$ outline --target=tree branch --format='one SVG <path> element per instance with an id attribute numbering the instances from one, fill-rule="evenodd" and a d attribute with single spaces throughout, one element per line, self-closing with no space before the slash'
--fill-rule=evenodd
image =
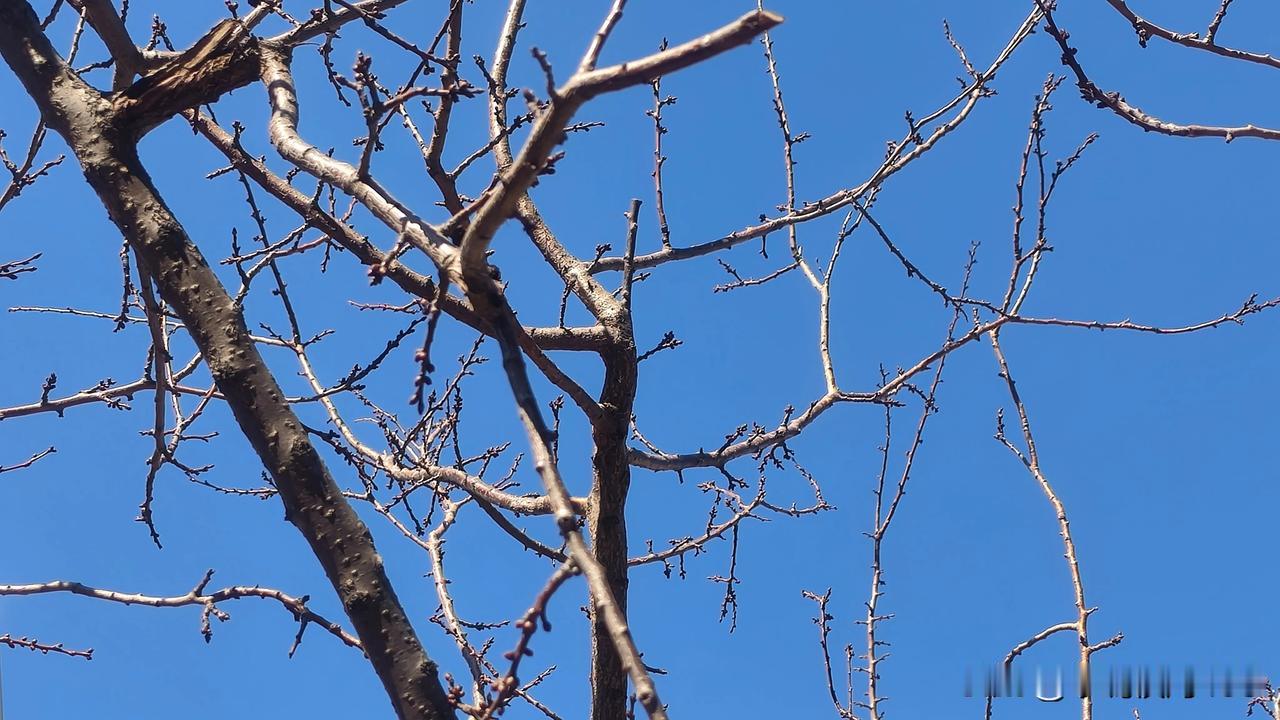
<path id="1" fill-rule="evenodd" d="M 367 527 L 345 500 L 248 333 L 241 312 L 153 186 L 135 151 L 136 128 L 120 121 L 121 105 L 104 98 L 65 66 L 40 29 L 34 12 L 25 0 L 0 0 L 0 51 L 50 124 L 74 150 L 91 186 L 155 282 L 162 298 L 182 319 L 247 439 L 273 478 L 285 508 L 286 517 L 305 537 L 342 601 L 372 664 L 400 718 L 446 718 L 454 715 L 433 663 L 426 655 L 388 579 Z M 237 78 L 256 71 L 241 54 L 231 74 Z M 201 47 L 222 47 L 222 40 L 207 36 Z"/>
<path id="2" fill-rule="evenodd" d="M 212 592 L 206 592 L 206 587 L 212 578 L 214 571 L 209 569 L 201 580 L 187 594 L 175 596 L 153 596 L 107 590 L 69 581 L 57 581 L 20 585 L 0 585 L 0 596 L 18 596 L 57 593 L 67 593 L 127 605 L 139 605 L 158 608 L 167 607 L 202 606 L 202 632 L 207 643 L 213 637 L 209 619 L 211 615 L 224 622 L 230 619 L 229 615 L 217 607 L 219 603 L 246 598 L 273 599 L 291 613 L 301 626 L 289 655 L 296 651 L 306 625 L 311 623 L 321 627 L 350 647 L 362 649 L 361 641 L 335 623 L 307 607 L 309 596 L 295 597 L 278 590 L 256 586 L 231 586 Z"/>

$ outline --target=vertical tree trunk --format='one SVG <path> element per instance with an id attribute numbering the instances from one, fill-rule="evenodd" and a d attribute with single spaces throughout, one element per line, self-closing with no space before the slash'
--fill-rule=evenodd
<path id="1" fill-rule="evenodd" d="M 623 611 L 627 610 L 628 574 L 628 545 L 625 511 L 630 481 L 630 467 L 627 457 L 627 442 L 637 382 L 637 367 L 634 341 L 628 328 L 604 356 L 605 378 L 600 400 L 604 414 L 593 424 L 593 484 L 589 502 L 588 528 L 596 557 L 605 568 L 614 597 Z M 593 610 L 592 655 L 592 720 L 625 720 L 628 694 L 627 675 L 602 620 Z"/>

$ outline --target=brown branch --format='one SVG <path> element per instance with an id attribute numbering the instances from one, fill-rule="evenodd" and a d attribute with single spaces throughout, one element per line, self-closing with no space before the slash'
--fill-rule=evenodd
<path id="1" fill-rule="evenodd" d="M 450 587 L 451 582 L 445 574 L 444 563 L 444 535 L 456 521 L 459 504 L 442 498 L 443 513 L 439 524 L 428 533 L 426 541 L 417 541 L 430 556 L 432 580 L 440 606 L 439 614 L 443 617 L 442 625 L 453 639 L 472 677 L 472 703 L 481 707 L 486 699 L 482 689 L 485 681 L 481 654 L 470 642 L 455 609 L 453 597 Z M 393 519 L 389 511 L 379 509 L 388 519 Z M 404 528 L 406 537 L 414 537 Z"/>
<path id="2" fill-rule="evenodd" d="M 1083 99 L 1101 108 L 1108 109 L 1127 121 L 1148 131 L 1179 137 L 1216 137 L 1224 139 L 1228 142 L 1241 137 L 1251 137 L 1269 140 L 1280 140 L 1280 130 L 1250 124 L 1239 126 L 1216 126 L 1174 123 L 1149 114 L 1138 107 L 1128 103 L 1120 93 L 1104 91 L 1091 80 L 1077 58 L 1078 51 L 1069 45 L 1067 33 L 1057 25 L 1050 8 L 1044 0 L 1035 0 L 1045 12 L 1046 29 L 1062 49 L 1061 62 L 1073 72 Z"/>
<path id="3" fill-rule="evenodd" d="M 15 638 L 8 634 L 0 635 L 0 643 L 11 648 L 23 648 L 46 655 L 51 653 L 64 655 L 70 657 L 79 657 L 88 660 L 92 660 L 94 650 L 91 648 L 84 650 L 68 648 L 61 643 L 52 644 L 42 643 L 34 638 L 22 637 Z"/>
<path id="4" fill-rule="evenodd" d="M 1205 38 L 1208 42 L 1212 44 L 1233 0 L 1221 0 L 1220 6 L 1208 26 Z"/>
<path id="5" fill-rule="evenodd" d="M 464 263 L 468 295 L 477 310 L 488 316 L 497 330 L 503 365 L 533 452 L 535 467 L 541 477 L 553 504 L 556 523 L 568 547 L 568 555 L 586 578 L 593 604 L 593 613 L 608 632 L 607 636 L 616 652 L 623 669 L 630 677 L 639 700 L 651 718 L 665 720 L 667 714 L 631 635 L 624 608 L 611 589 L 612 584 L 605 568 L 588 547 L 579 528 L 571 499 L 552 452 L 553 437 L 542 416 L 517 347 L 518 323 L 487 270 L 471 268 Z M 605 387 L 618 387 L 607 378 Z M 610 522 L 618 522 L 619 518 L 611 517 Z"/>
<path id="6" fill-rule="evenodd" d="M 568 562 L 568 558 L 564 553 L 536 540 L 517 527 L 492 504 L 481 498 L 476 497 L 477 504 L 490 518 L 501 529 L 525 548 L 539 555 L 560 563 Z"/>
<path id="7" fill-rule="evenodd" d="M 446 209 L 453 214 L 459 213 L 464 206 L 457 188 L 456 174 L 451 174 L 443 167 L 443 155 L 457 97 L 451 94 L 442 98 L 433 114 L 433 126 L 430 139 L 422 148 L 422 155 L 429 175 L 440 190 Z M 465 87 L 470 89 L 470 85 L 459 78 L 457 71 L 462 45 L 463 3 L 458 0 L 453 1 L 447 22 L 448 36 L 446 51 L 446 60 L 440 81 L 445 88 Z M 407 124 L 412 127 L 408 112 L 401 112 Z"/>
<path id="8" fill-rule="evenodd" d="M 516 400 L 534 448 L 535 463 L 556 506 L 556 517 L 573 559 L 588 579 L 593 605 L 636 688 L 636 695 L 652 717 L 667 716 L 626 626 L 625 607 L 611 591 L 612 580 L 589 550 L 576 527 L 572 506 L 550 449 L 550 435 L 531 390 L 518 347 L 522 332 L 486 262 L 485 251 L 499 224 L 505 222 L 541 170 L 576 109 L 595 95 L 644 82 L 738 45 L 779 21 L 772 15 L 755 12 L 734 25 L 697 41 L 635 62 L 575 75 L 538 120 L 520 157 L 503 172 L 496 191 L 477 209 L 458 252 L 438 231 L 418 221 L 361 177 L 357 170 L 323 155 L 297 136 L 297 105 L 285 56 L 270 48 L 264 52 L 264 79 L 272 99 L 271 140 L 287 159 L 349 193 L 423 251 L 451 278 L 459 278 L 473 307 L 493 325 Z"/>
<path id="9" fill-rule="evenodd" d="M 121 17 L 116 11 L 110 0 L 69 0 L 72 6 L 82 11 L 107 48 L 115 64 L 115 68 L 112 85 L 113 90 L 122 90 L 132 82 L 134 77 L 145 65 L 139 49 L 130 36 Z"/>
<path id="10" fill-rule="evenodd" d="M 149 266 L 161 297 L 182 319 L 247 439 L 273 478 L 288 518 L 307 540 L 351 618 L 357 634 L 398 715 L 403 718 L 445 718 L 453 714 L 434 664 L 428 659 L 388 579 L 367 527 L 345 500 L 248 333 L 240 311 L 149 179 L 135 152 L 139 115 L 121 123 L 121 102 L 108 100 L 74 74 L 60 59 L 40 29 L 35 14 L 23 0 L 0 1 L 0 51 L 50 124 L 76 153 L 88 181 L 141 262 Z M 196 48 L 215 48 L 230 40 L 232 49 L 245 47 L 238 27 L 226 36 L 207 36 Z M 170 106 L 180 93 L 156 98 L 156 106 L 179 110 L 190 105 Z M 231 75 L 239 78 L 249 63 L 236 62 Z M 250 80 L 257 68 L 248 67 Z"/>
<path id="11" fill-rule="evenodd" d="M 865 627 L 865 653 L 867 684 L 866 707 L 872 720 L 880 720 L 883 716 L 881 706 L 886 699 L 880 691 L 880 664 L 889 656 L 880 649 L 887 644 L 878 634 L 881 622 L 891 618 L 879 609 L 885 583 L 884 547 L 885 539 L 903 501 L 928 422 L 937 411 L 936 398 L 941 386 L 948 357 L 944 357 L 938 360 L 930 385 L 923 395 L 921 410 L 895 486 L 886 506 L 886 480 L 888 475 L 890 450 L 892 446 L 892 406 L 884 406 L 885 428 L 881 467 L 874 491 L 875 496 L 872 530 L 869 534 L 872 544 L 871 578 L 864 619 L 857 621 Z M 967 293 L 976 261 L 976 244 L 971 247 L 962 282 L 961 295 Z M 955 306 L 946 334 L 946 342 L 954 340 L 959 323 L 965 317 L 964 308 Z M 882 369 L 882 382 L 888 381 Z"/>
<path id="12" fill-rule="evenodd" d="M 998 417 L 996 438 L 1022 461 L 1046 497 L 1055 514 L 1073 589 L 1073 597 L 1077 615 L 1076 621 L 1072 624 L 1079 641 L 1080 698 L 1082 720 L 1092 720 L 1093 706 L 1090 688 L 1091 672 L 1091 656 L 1099 650 L 1118 643 L 1123 636 L 1118 635 L 1111 641 L 1095 646 L 1090 645 L 1088 637 L 1088 619 L 1095 609 L 1086 605 L 1084 585 L 1076 546 L 1064 504 L 1043 471 L 1029 416 L 1011 372 L 1000 342 L 998 329 L 988 334 L 1001 376 L 1005 383 L 1019 422 L 1022 438 L 1022 448 L 1017 447 L 1005 435 L 1002 410 Z"/>
<path id="13" fill-rule="evenodd" d="M 218 607 L 219 603 L 246 598 L 256 598 L 274 600 L 291 613 L 301 626 L 290 653 L 295 651 L 306 624 L 314 624 L 324 629 L 350 647 L 362 649 L 361 641 L 336 624 L 307 607 L 309 596 L 295 597 L 278 590 L 256 586 L 231 586 L 212 592 L 205 591 L 215 571 L 209 569 L 200 581 L 187 594 L 174 596 L 155 596 L 102 589 L 71 581 L 57 581 L 20 585 L 0 585 L 0 596 L 19 596 L 61 593 L 67 593 L 127 605 L 139 605 L 158 608 L 181 607 L 197 605 L 203 608 L 201 616 L 201 631 L 207 642 L 212 639 L 212 629 L 209 621 L 210 615 L 224 622 L 230 619 L 230 615 Z"/>
<path id="14" fill-rule="evenodd" d="M 1280 306 L 1280 298 L 1275 298 L 1259 303 L 1255 294 L 1246 299 L 1240 308 L 1217 318 L 1185 326 L 1159 326 L 1135 323 L 1128 320 L 1110 322 L 1093 320 L 1079 320 L 1017 316 L 1009 317 L 1012 323 L 1017 324 L 1051 326 L 1103 330 L 1119 330 L 1162 335 L 1177 335 L 1197 332 L 1229 324 L 1243 325 L 1245 317 Z"/>
<path id="15" fill-rule="evenodd" d="M 1224 0 L 1210 22 L 1206 33 L 1202 36 L 1197 33 L 1178 33 L 1151 22 L 1137 15 L 1124 0 L 1107 0 L 1108 4 L 1127 20 L 1133 27 L 1138 36 L 1140 44 L 1145 47 L 1150 38 L 1154 36 L 1175 44 L 1212 53 L 1220 56 L 1280 69 L 1280 59 L 1270 54 L 1250 52 L 1223 46 L 1216 43 L 1216 35 L 1226 15 L 1231 0 Z"/>
<path id="16" fill-rule="evenodd" d="M 613 6 L 579 71 L 558 89 L 551 87 L 549 104 L 540 111 L 524 147 L 514 160 L 505 137 L 494 150 L 501 169 L 496 188 L 477 210 L 462 240 L 461 252 L 464 264 L 485 267 L 488 245 L 497 229 L 512 215 L 518 216 L 530 238 L 558 273 L 600 321 L 617 321 L 623 310 L 613 297 L 591 277 L 592 267 L 570 255 L 554 237 L 526 193 L 550 162 L 553 148 L 563 141 L 565 129 L 580 106 L 598 95 L 645 83 L 726 51 L 781 22 L 781 18 L 761 10 L 747 15 L 734 23 L 704 37 L 638 60 L 602 69 L 594 69 L 594 57 L 622 10 L 622 2 Z M 504 37 L 491 82 L 492 113 L 490 127 L 493 140 L 505 127 L 505 73 L 515 29 Z M 513 4 L 512 11 L 517 18 L 522 6 Z M 513 16 L 508 14 L 508 28 Z"/>
<path id="17" fill-rule="evenodd" d="M 671 454 L 650 448 L 646 450 L 630 449 L 630 460 L 633 465 L 656 471 L 662 470 L 675 471 L 698 467 L 721 467 L 727 462 L 759 451 L 797 436 L 828 409 L 841 402 L 882 403 L 891 401 L 895 393 L 907 385 L 910 379 L 974 340 L 1007 324 L 1043 325 L 1084 329 L 1133 331 L 1161 335 L 1176 335 L 1202 331 L 1229 324 L 1242 324 L 1248 316 L 1280 306 L 1280 297 L 1258 303 L 1255 295 L 1246 300 L 1239 309 L 1210 320 L 1183 326 L 1160 326 L 1135 323 L 1127 320 L 1110 322 L 1104 321 L 1029 317 L 1011 313 L 1000 314 L 994 319 L 979 325 L 950 341 L 874 391 L 853 393 L 837 389 L 829 391 L 808 406 L 804 412 L 787 420 L 772 431 L 755 433 L 745 440 L 728 444 L 713 451 L 702 450 L 693 453 Z"/>
<path id="18" fill-rule="evenodd" d="M 494 155 L 499 167 L 506 167 L 513 161 L 514 157 L 510 147 L 507 106 L 508 94 L 506 80 L 518 33 L 523 26 L 522 19 L 526 0 L 511 0 L 506 13 L 492 65 L 492 70 L 486 73 L 490 88 L 489 132 L 491 141 L 495 142 Z"/>
<path id="19" fill-rule="evenodd" d="M 0 465 L 0 474 L 23 469 L 30 467 L 40 460 L 47 456 L 56 452 L 56 447 L 50 446 L 49 448 L 34 454 L 26 460 L 16 464 L 9 466 Z"/>
<path id="20" fill-rule="evenodd" d="M 457 280 L 457 248 L 433 226 L 413 215 L 407 208 L 374 182 L 361 176 L 358 168 L 328 155 L 304 140 L 297 131 L 300 113 L 289 63 L 289 50 L 269 43 L 262 48 L 261 77 L 267 90 L 272 110 L 268 131 L 272 144 L 286 160 L 296 167 L 318 178 L 353 197 L 390 228 L 401 234 L 430 257 L 433 262 L 453 280 Z"/>
<path id="21" fill-rule="evenodd" d="M 880 187 L 885 181 L 925 154 L 965 121 L 981 99 L 990 95 L 989 85 L 997 71 L 1032 32 L 1042 16 L 1037 6 L 1022 22 L 1003 49 L 981 74 L 980 78 L 962 89 L 960 93 L 932 113 L 915 121 L 914 126 L 900 141 L 892 143 L 885 162 L 859 185 L 832 193 L 818 200 L 805 202 L 796 210 L 735 231 L 717 239 L 686 247 L 667 247 L 635 258 L 636 269 L 643 269 L 702 256 L 728 249 L 753 239 L 758 239 L 792 225 L 806 222 L 824 216 L 865 198 Z M 591 270 L 595 273 L 621 270 L 622 258 L 615 256 L 601 259 Z M 956 114 L 941 123 L 927 136 L 914 141 L 925 129 L 954 110 Z"/>
<path id="22" fill-rule="evenodd" d="M 828 612 L 828 607 L 831 597 L 831 589 L 820 595 L 810 591 L 802 591 L 803 598 L 816 602 L 818 609 L 818 616 L 813 619 L 813 623 L 819 627 L 819 644 L 822 655 L 828 694 L 837 715 L 843 720 L 856 720 L 854 709 L 855 703 L 851 697 L 847 702 L 842 703 L 837 693 L 830 651 L 829 640 L 831 631 L 830 622 L 836 618 Z M 851 648 L 846 648 L 846 653 L 852 654 Z"/>
<path id="23" fill-rule="evenodd" d="M 628 566 L 637 566 L 657 562 L 665 562 L 669 559 L 682 556 L 690 552 L 699 553 L 708 543 L 721 537 L 727 532 L 735 529 L 746 518 L 753 517 L 753 512 L 765 504 L 765 493 L 762 485 L 757 494 L 750 502 L 740 504 L 732 516 L 723 522 L 710 527 L 699 537 L 688 537 L 671 541 L 671 547 L 664 550 L 650 552 L 640 556 L 633 557 L 628 560 Z"/>
<path id="24" fill-rule="evenodd" d="M 1077 630 L 1077 625 L 1074 621 L 1051 626 L 1043 630 L 1014 646 L 1005 657 L 1001 667 L 1007 672 L 1012 666 L 1013 661 L 1024 652 L 1039 643 L 1057 633 Z M 984 720 L 991 720 L 993 708 L 994 693 L 988 693 L 985 699 Z"/>
<path id="25" fill-rule="evenodd" d="M 590 72 L 595 69 L 604 46 L 613 30 L 621 19 L 627 0 L 614 0 L 610 9 L 600 27 L 595 34 L 579 65 L 577 72 L 582 73 Z"/>
<path id="26" fill-rule="evenodd" d="M 661 96 L 661 77 L 654 79 L 651 84 L 654 98 L 654 108 L 646 113 L 652 118 L 654 125 L 654 167 L 651 175 L 654 181 L 655 212 L 657 216 L 662 249 L 671 247 L 670 230 L 665 207 L 665 198 L 663 176 L 663 171 L 667 158 L 663 153 L 663 137 L 669 130 L 663 123 L 663 112 L 665 107 L 676 104 L 677 100 L 674 96 Z M 664 41 L 660 46 L 660 50 L 665 50 L 668 44 Z"/>
<path id="27" fill-rule="evenodd" d="M 389 454 L 374 455 L 381 464 L 381 468 L 399 482 L 411 485 L 428 486 L 443 483 L 453 486 L 487 503 L 521 515 L 546 515 L 555 513 L 555 502 L 547 496 L 517 496 L 501 490 L 475 477 L 454 468 L 438 466 L 408 469 L 395 464 Z M 571 499 L 575 514 L 585 511 L 586 502 L 578 497 Z"/>
<path id="28" fill-rule="evenodd" d="M 721 467 L 730 461 L 776 445 L 798 435 L 831 407 L 843 402 L 872 403 L 892 402 L 894 395 L 908 385 L 912 378 L 932 367 L 934 363 L 1012 320 L 1006 316 L 978 325 L 924 357 L 876 390 L 856 393 L 831 389 L 809 405 L 803 413 L 788 417 L 773 430 L 757 432 L 744 440 L 728 443 L 713 451 L 701 450 L 697 452 L 678 454 L 630 449 L 629 460 L 635 466 L 655 470 L 677 471 L 697 467 Z"/>
<path id="29" fill-rule="evenodd" d="M 357 168 L 327 155 L 308 143 L 297 132 L 299 110 L 287 54 L 278 48 L 268 46 L 263 53 L 262 72 L 272 106 L 272 114 L 268 129 L 272 143 L 286 160 L 351 195 L 384 223 L 424 252 L 455 285 L 467 287 L 460 268 L 459 249 L 437 228 L 420 219 L 375 183 L 361 178 Z M 595 401 L 546 357 L 518 323 L 511 330 L 512 343 L 530 355 L 539 369 L 555 384 L 567 393 L 590 418 L 597 413 Z M 494 326 L 494 319 L 480 311 L 479 315 L 489 325 L 488 329 L 496 338 L 502 332 Z M 492 281 L 485 263 L 484 277 Z"/>
<path id="30" fill-rule="evenodd" d="M 343 10 L 330 13 L 321 12 L 313 14 L 309 20 L 287 32 L 269 39 L 271 44 L 294 47 L 320 36 L 334 32 L 348 23 L 368 17 L 380 17 L 382 13 L 405 3 L 408 0 L 366 0 L 350 4 Z"/>
<path id="31" fill-rule="evenodd" d="M 249 84 L 257 77 L 258 44 L 241 21 L 229 18 L 221 21 L 187 50 L 120 92 L 113 97 L 113 115 L 135 140 L 171 117 L 185 110 L 212 102 L 226 93 Z"/>
<path id="32" fill-rule="evenodd" d="M 628 211 L 624 214 L 628 222 L 625 245 L 623 276 L 618 295 L 620 305 L 625 313 L 630 314 L 632 307 L 632 293 L 635 280 L 635 271 L 633 262 L 635 254 L 638 229 L 639 210 L 641 206 L 641 200 L 632 198 Z"/>
<path id="33" fill-rule="evenodd" d="M 303 376 L 311 385 L 317 399 L 327 411 L 330 420 L 352 449 L 409 491 L 419 487 L 439 488 L 442 483 L 466 492 L 484 506 L 496 506 L 521 515 L 547 515 L 555 512 L 556 504 L 549 496 L 516 496 L 492 485 L 460 468 L 442 466 L 420 462 L 413 467 L 406 467 L 401 464 L 397 453 L 380 453 L 360 441 L 340 413 L 318 378 L 302 344 L 292 343 L 287 346 L 296 353 Z M 570 504 L 575 514 L 585 513 L 586 502 L 579 498 L 570 498 Z"/>
<path id="34" fill-rule="evenodd" d="M 0 279 L 15 280 L 22 274 L 35 272 L 38 268 L 34 264 L 44 253 L 36 253 L 24 259 L 0 263 Z"/>
<path id="35" fill-rule="evenodd" d="M 33 169 L 38 154 L 46 137 L 46 125 L 41 121 L 32 134 L 23 160 L 20 164 L 12 161 L 0 144 L 0 161 L 11 175 L 11 179 L 0 194 L 0 209 L 4 208 L 8 203 L 20 195 L 25 188 L 33 184 L 63 162 L 65 156 L 61 155 L 42 164 L 39 168 Z M 0 277 L 5 274 L 6 265 L 0 265 Z M 0 130 L 0 142 L 6 137 L 5 131 Z"/>
<path id="36" fill-rule="evenodd" d="M 152 390 L 156 387 L 152 378 L 144 378 L 133 382 L 121 385 L 101 383 L 97 386 L 62 398 L 48 398 L 44 400 L 0 409 L 0 420 L 49 412 L 61 414 L 67 409 L 81 405 L 101 402 L 113 408 L 122 409 L 127 407 L 123 401 L 131 399 L 134 394 L 140 391 Z"/>
<path id="37" fill-rule="evenodd" d="M 186 117 L 198 131 L 232 162 L 234 167 L 244 173 L 275 198 L 295 212 L 310 226 L 322 232 L 348 250 L 366 267 L 375 268 L 409 294 L 424 300 L 435 300 L 439 294 L 434 280 L 415 271 L 398 261 L 391 259 L 351 226 L 323 210 L 311 197 L 294 188 L 283 178 L 271 172 L 263 162 L 245 152 L 236 139 L 203 114 L 187 113 Z M 592 350 L 602 339 L 599 328 L 547 328 L 529 327 L 524 330 L 539 348 L 546 350 Z M 443 311 L 463 323 L 487 334 L 492 332 L 463 299 L 447 295 L 440 299 L 440 306 Z"/>
<path id="38" fill-rule="evenodd" d="M 491 684 L 496 696 L 485 706 L 478 720 L 490 720 L 502 711 L 511 696 L 519 686 L 518 671 L 522 659 L 533 654 L 529 646 L 540 623 L 545 633 L 552 629 L 547 616 L 549 601 L 554 594 L 566 581 L 577 573 L 577 569 L 571 564 L 562 564 L 552 575 L 536 596 L 534 602 L 522 618 L 516 623 L 516 627 L 521 630 L 521 635 L 514 649 L 504 654 L 510 665 L 506 674 Z"/>
<path id="39" fill-rule="evenodd" d="M 483 265 L 489 244 L 500 225 L 514 213 L 516 204 L 544 169 L 554 147 L 561 142 L 564 129 L 581 106 L 598 95 L 645 83 L 702 61 L 745 43 L 761 33 L 783 22 L 779 16 L 762 10 L 745 15 L 737 21 L 703 37 L 638 60 L 576 74 L 550 98 L 550 105 L 541 112 L 523 149 L 499 179 L 499 191 L 477 213 L 462 242 L 461 253 L 465 265 Z"/>

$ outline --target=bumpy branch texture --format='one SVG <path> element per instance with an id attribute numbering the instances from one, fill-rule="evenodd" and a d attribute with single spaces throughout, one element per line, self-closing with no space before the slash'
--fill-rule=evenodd
<path id="1" fill-rule="evenodd" d="M 152 123 L 151 113 L 132 114 L 130 103 L 110 102 L 70 71 L 42 34 L 36 14 L 25 1 L 0 1 L 0 51 L 51 125 L 74 150 L 89 183 L 155 283 L 160 295 L 187 327 L 244 434 L 271 475 L 285 505 L 286 516 L 303 534 L 342 600 L 366 652 L 401 717 L 441 718 L 453 716 L 434 663 L 428 659 L 387 577 L 368 529 L 344 498 L 247 332 L 241 312 L 159 195 L 137 157 L 133 140 L 139 129 L 133 122 Z M 219 40 L 208 45 L 236 55 L 241 45 L 226 46 Z M 214 29 L 215 35 L 240 26 L 233 21 Z M 202 87 L 211 81 L 202 76 L 195 79 Z"/>

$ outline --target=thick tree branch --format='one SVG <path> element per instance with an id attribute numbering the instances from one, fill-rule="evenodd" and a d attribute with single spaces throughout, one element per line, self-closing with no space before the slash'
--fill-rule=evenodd
<path id="1" fill-rule="evenodd" d="M 130 36 L 121 17 L 117 12 L 110 0 L 71 0 L 71 5 L 83 11 L 87 19 L 102 40 L 114 60 L 115 68 L 113 79 L 113 90 L 121 90 L 127 87 L 144 66 L 144 61 L 138 48 Z"/>
<path id="2" fill-rule="evenodd" d="M 580 106 L 600 94 L 644 83 L 722 53 L 781 23 L 781 18 L 765 11 L 753 12 L 707 36 L 639 60 L 598 70 L 593 69 L 598 52 L 622 8 L 616 3 L 578 71 L 563 87 L 550 90 L 549 104 L 541 112 L 520 154 L 508 164 L 504 138 L 494 137 L 502 146 L 496 156 L 501 166 L 497 184 L 478 209 L 462 239 L 460 256 L 463 285 L 473 306 L 497 328 L 504 366 L 535 456 L 536 466 L 557 508 L 556 516 L 572 557 L 587 579 L 591 594 L 593 620 L 593 717 L 613 719 L 625 711 L 625 672 L 636 686 L 636 695 L 650 717 L 663 718 L 666 714 L 625 622 L 627 569 L 625 507 L 629 478 L 625 440 L 635 389 L 636 357 L 629 310 L 592 280 L 588 267 L 565 252 L 538 215 L 526 193 L 549 163 L 553 148 L 563 140 L 565 129 Z M 604 355 L 606 375 L 600 406 L 607 411 L 592 419 L 594 479 L 589 523 L 594 546 L 589 552 L 580 533 L 570 522 L 572 515 L 565 486 L 552 450 L 553 436 L 542 417 L 516 346 L 518 325 L 486 263 L 489 244 L 503 222 L 518 211 L 527 231 L 549 262 L 610 332 L 614 343 Z M 522 3 L 513 3 L 499 53 L 502 73 L 510 56 Z M 491 125 L 502 121 L 504 98 L 495 81 Z"/>
<path id="3" fill-rule="evenodd" d="M 234 168 L 243 172 L 261 187 L 294 212 L 311 227 L 317 229 L 352 253 L 361 264 L 377 271 L 394 282 L 407 293 L 422 300 L 439 302 L 442 310 L 448 315 L 480 332 L 492 336 L 492 330 L 474 311 L 465 300 L 451 295 L 440 297 L 434 280 L 415 271 L 397 260 L 390 259 L 364 235 L 343 221 L 326 212 L 309 196 L 295 188 L 283 178 L 271 172 L 263 161 L 248 154 L 239 144 L 234 136 L 221 128 L 206 115 L 189 112 L 184 114 L 193 127 L 230 160 Z M 548 350 L 594 350 L 604 339 L 602 328 L 597 327 L 526 327 L 525 332 L 537 347 L 525 351 Z M 535 360 L 541 370 L 543 365 Z"/>
<path id="4" fill-rule="evenodd" d="M 258 45 L 241 20 L 223 19 L 190 48 L 123 90 L 114 99 L 114 120 L 136 139 L 181 111 L 212 102 L 226 93 L 249 84 L 257 77 L 257 59 Z"/>
<path id="5" fill-rule="evenodd" d="M 128 123 L 122 128 L 119 105 L 106 99 L 67 68 L 40 29 L 35 13 L 24 0 L 0 0 L 0 52 L 41 110 L 47 122 L 74 150 L 88 181 L 154 281 L 163 300 L 182 318 L 242 431 L 273 478 L 289 520 L 302 532 L 340 597 L 373 667 L 401 718 L 446 718 L 454 715 L 433 662 L 428 659 L 388 579 L 367 527 L 345 500 L 248 333 L 241 312 L 157 192 L 138 158 Z"/>
<path id="6" fill-rule="evenodd" d="M 268 131 L 272 143 L 286 160 L 352 196 L 381 221 L 424 252 L 451 283 L 466 288 L 459 260 L 458 248 L 434 226 L 422 220 L 371 179 L 362 178 L 357 168 L 321 152 L 298 134 L 299 107 L 290 70 L 288 52 L 269 45 L 262 53 L 262 79 L 267 88 L 272 110 Z M 596 402 L 546 357 L 517 322 L 511 335 L 516 346 L 526 351 L 552 382 L 565 391 L 590 418 L 596 414 Z M 478 316 L 493 336 L 499 337 L 503 331 L 483 311 Z M 490 267 L 485 263 L 484 277 L 492 278 Z"/>

